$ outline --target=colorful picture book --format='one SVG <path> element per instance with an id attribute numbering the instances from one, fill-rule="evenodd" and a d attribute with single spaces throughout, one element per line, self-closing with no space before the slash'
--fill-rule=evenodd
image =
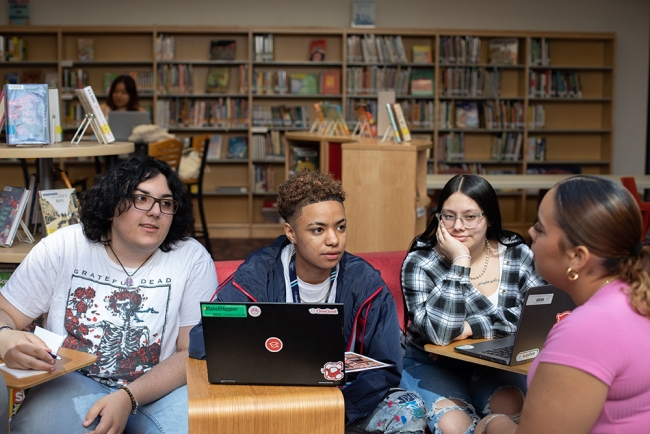
<path id="1" fill-rule="evenodd" d="M 68 188 L 66 189 L 44 190 L 39 190 L 39 201 L 47 235 L 48 235 L 63 227 L 79 223 L 79 204 L 76 192 L 74 188 Z"/>
<path id="2" fill-rule="evenodd" d="M 210 60 L 234 60 L 236 53 L 236 40 L 215 40 L 211 41 L 210 48 Z"/>
<path id="3" fill-rule="evenodd" d="M 310 41 L 310 45 L 309 60 L 312 61 L 324 61 L 325 59 L 327 40 L 323 39 L 319 39 Z"/>
<path id="4" fill-rule="evenodd" d="M 13 243 L 15 236 L 21 221 L 22 215 L 28 202 L 30 192 L 26 188 L 5 186 L 0 197 L 0 246 L 6 247 L 10 247 Z"/>
<path id="5" fill-rule="evenodd" d="M 321 73 L 320 78 L 320 94 L 329 94 L 336 95 L 341 93 L 341 70 L 326 70 Z"/>
<path id="6" fill-rule="evenodd" d="M 210 160 L 222 159 L 222 151 L 223 135 L 219 134 L 211 134 L 207 152 L 208 152 L 206 159 Z"/>
<path id="7" fill-rule="evenodd" d="M 313 73 L 290 73 L 289 76 L 289 81 L 290 93 L 295 94 L 314 94 L 312 95 L 318 94 L 319 75 Z"/>
<path id="8" fill-rule="evenodd" d="M 515 38 L 498 38 L 489 40 L 489 59 L 491 64 L 503 64 L 516 65 L 518 62 L 518 40 Z"/>
<path id="9" fill-rule="evenodd" d="M 7 134 L 7 145 L 37 145 L 50 144 L 50 130 L 48 88 L 47 84 L 7 84 L 4 88 Z"/>
<path id="10" fill-rule="evenodd" d="M 456 128 L 479 128 L 479 122 L 478 103 L 475 101 L 456 101 Z"/>
<path id="11" fill-rule="evenodd" d="M 399 128 L 394 112 L 390 103 L 387 103 L 386 106 L 387 111 L 389 120 L 393 131 L 394 138 L 396 143 L 401 143 L 402 141 Z"/>
<path id="12" fill-rule="evenodd" d="M 424 64 L 428 64 L 432 63 L 432 51 L 431 46 L 427 45 L 417 45 L 412 47 L 413 63 Z"/>
<path id="13" fill-rule="evenodd" d="M 318 148 L 314 147 L 302 147 L 294 146 L 292 149 L 292 170 L 297 173 L 305 169 L 313 171 L 317 171 L 319 168 L 319 155 Z"/>
<path id="14" fill-rule="evenodd" d="M 77 38 L 77 60 L 82 61 L 94 61 L 94 46 L 92 38 Z"/>
<path id="15" fill-rule="evenodd" d="M 432 69 L 427 68 L 425 69 L 413 69 L 410 76 L 411 82 L 411 95 L 416 96 L 430 96 L 434 95 L 434 74 Z"/>
<path id="16" fill-rule="evenodd" d="M 206 93 L 228 93 L 230 67 L 219 67 L 217 68 L 209 68 L 206 83 L 206 87 L 205 89 Z"/>
<path id="17" fill-rule="evenodd" d="M 395 118 L 399 132 L 401 138 L 403 142 L 407 142 L 411 141 L 411 135 L 404 116 L 403 111 L 399 103 L 394 103 L 391 107 L 394 113 Z"/>
<path id="18" fill-rule="evenodd" d="M 248 145 L 247 138 L 243 137 L 230 137 L 228 141 L 228 147 L 227 158 L 232 159 L 243 159 L 247 158 Z"/>
<path id="19" fill-rule="evenodd" d="M 369 132 L 371 137 L 377 137 L 377 126 L 374 117 L 372 113 L 365 104 L 360 104 L 355 107 L 355 111 L 356 117 L 358 122 L 363 123 L 367 123 L 369 127 Z"/>

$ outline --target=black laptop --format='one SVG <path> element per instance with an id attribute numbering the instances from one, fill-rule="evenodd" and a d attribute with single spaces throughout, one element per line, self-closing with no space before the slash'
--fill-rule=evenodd
<path id="1" fill-rule="evenodd" d="M 575 308 L 575 304 L 568 294 L 556 287 L 548 285 L 539 287 L 530 288 L 527 292 L 523 306 L 516 334 L 507 337 L 480 342 L 473 344 L 458 346 L 453 349 L 460 353 L 477 357 L 498 363 L 511 366 L 530 362 L 539 354 L 552 327 Z"/>
<path id="2" fill-rule="evenodd" d="M 128 137 L 131 135 L 134 127 L 141 125 L 151 124 L 151 116 L 148 112 L 130 111 L 109 111 L 107 122 L 117 142 L 118 141 L 128 141 Z"/>
<path id="3" fill-rule="evenodd" d="M 334 386 L 344 383 L 345 345 L 343 331 L 343 304 L 270 303 L 251 303 L 201 302 L 201 308 L 208 375 L 210 383 L 227 384 L 287 385 L 307 385 Z"/>

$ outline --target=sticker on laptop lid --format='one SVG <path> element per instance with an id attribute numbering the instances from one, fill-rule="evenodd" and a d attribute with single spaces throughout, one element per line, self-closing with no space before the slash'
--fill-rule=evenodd
<path id="1" fill-rule="evenodd" d="M 239 317 L 243 318 L 247 317 L 247 307 L 244 305 L 235 305 L 213 304 L 202 304 L 202 317 Z"/>
<path id="2" fill-rule="evenodd" d="M 340 361 L 336 362 L 327 362 L 324 366 L 320 371 L 323 373 L 325 379 L 329 381 L 337 381 L 342 379 L 344 375 L 343 370 L 343 362 Z"/>
<path id="3" fill-rule="evenodd" d="M 337 308 L 311 308 L 308 310 L 310 314 L 325 315 L 338 315 L 339 312 Z"/>
<path id="4" fill-rule="evenodd" d="M 553 299 L 554 293 L 549 293 L 551 294 L 544 294 L 530 295 L 526 301 L 526 305 L 544 305 L 551 304 Z"/>
<path id="5" fill-rule="evenodd" d="M 248 308 L 248 314 L 252 317 L 258 317 L 261 315 L 261 311 L 262 312 L 260 307 L 256 305 L 253 305 Z"/>
<path id="6" fill-rule="evenodd" d="M 279 352 L 283 347 L 283 341 L 276 337 L 271 337 L 266 340 L 265 345 L 266 349 L 271 352 Z"/>
<path id="7" fill-rule="evenodd" d="M 520 362 L 523 361 L 533 359 L 540 353 L 539 349 L 532 349 L 530 350 L 523 351 L 519 353 L 518 353 L 516 357 L 516 361 Z"/>

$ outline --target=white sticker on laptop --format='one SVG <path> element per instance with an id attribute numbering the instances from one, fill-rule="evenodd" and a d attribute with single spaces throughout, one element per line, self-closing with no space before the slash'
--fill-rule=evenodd
<path id="1" fill-rule="evenodd" d="M 526 305 L 547 305 L 552 303 L 553 298 L 554 294 L 550 293 L 551 294 L 538 294 L 529 296 L 526 302 Z"/>
<path id="2" fill-rule="evenodd" d="M 261 313 L 261 309 L 260 307 L 256 305 L 253 305 L 248 308 L 248 312 L 251 317 L 259 317 Z"/>
<path id="3" fill-rule="evenodd" d="M 534 359 L 540 353 L 539 349 L 533 349 L 529 350 L 523 351 L 517 354 L 516 359 L 519 362 L 527 360 Z"/>
<path id="4" fill-rule="evenodd" d="M 338 315 L 338 312 L 339 313 L 337 308 L 311 308 L 308 310 L 310 314 L 325 315 Z"/>

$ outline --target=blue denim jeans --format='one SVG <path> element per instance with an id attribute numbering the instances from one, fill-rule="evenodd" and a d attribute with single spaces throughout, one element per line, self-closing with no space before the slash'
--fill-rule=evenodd
<path id="1" fill-rule="evenodd" d="M 85 416 L 94 403 L 104 396 L 118 390 L 99 383 L 76 372 L 73 372 L 31 388 L 16 415 L 12 418 L 10 430 L 12 434 L 57 433 L 64 434 L 85 432 L 94 430 L 99 422 L 99 417 L 87 428 L 82 425 Z M 187 386 L 182 386 L 156 401 L 138 407 L 136 415 L 130 415 L 124 433 L 179 434 L 188 433 L 188 409 Z"/>
<path id="2" fill-rule="evenodd" d="M 430 412 L 429 428 L 435 433 L 440 432 L 437 428 L 437 422 L 444 412 L 440 412 L 437 416 L 433 414 L 434 405 L 441 398 L 453 398 L 458 399 L 469 405 L 464 409 L 475 421 L 490 413 L 489 402 L 492 395 L 500 389 L 510 387 L 518 389 L 525 395 L 526 389 L 526 376 L 440 356 L 434 361 L 427 352 L 409 345 L 406 351 L 403 364 L 403 373 L 400 388 L 417 391 L 424 400 Z M 473 432 L 473 426 L 468 432 Z"/>

